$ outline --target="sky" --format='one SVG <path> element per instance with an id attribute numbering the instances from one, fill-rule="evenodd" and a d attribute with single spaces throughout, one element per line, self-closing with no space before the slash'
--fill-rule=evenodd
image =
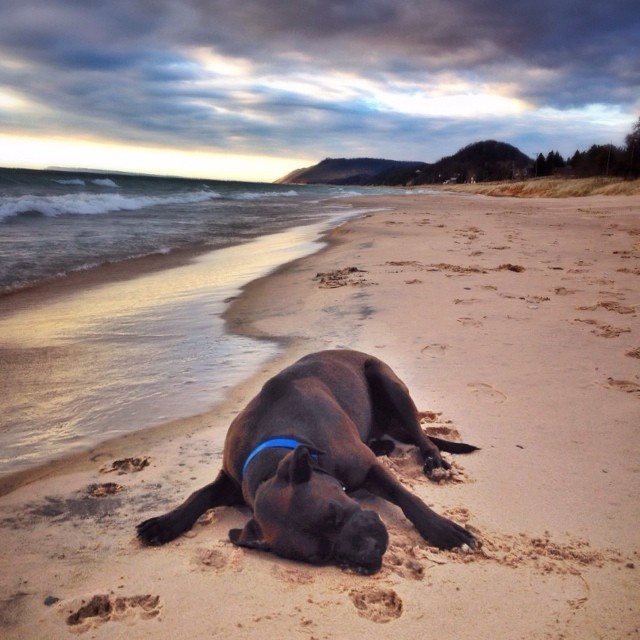
<path id="1" fill-rule="evenodd" d="M 211 178 L 271 181 L 294 169 L 314 164 L 326 157 L 368 157 L 433 162 L 475 141 L 493 139 L 513 144 L 530 156 L 555 150 L 566 156 L 595 144 L 621 144 L 640 116 L 640 2 L 636 0 L 351 0 L 2 0 L 0 27 L 0 166 L 42 167 L 65 166 Z"/>

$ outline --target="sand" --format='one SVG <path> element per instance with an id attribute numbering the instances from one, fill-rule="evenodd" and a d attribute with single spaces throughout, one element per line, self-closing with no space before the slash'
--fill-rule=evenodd
<path id="1" fill-rule="evenodd" d="M 462 194 L 379 198 L 379 206 L 388 209 L 348 223 L 329 234 L 327 248 L 248 285 L 226 316 L 233 331 L 282 339 L 283 352 L 209 413 L 108 444 L 18 482 L 0 501 L 0 632 L 3 638 L 250 638 L 280 637 L 306 639 L 417 637 L 564 639 L 640 637 L 640 433 L 640 198 L 636 196 L 522 200 Z M 424 478 L 409 447 L 384 462 L 432 507 L 474 530 L 482 545 L 476 553 L 441 552 L 425 543 L 396 508 L 364 494 L 358 499 L 380 513 L 391 535 L 381 572 L 367 578 L 332 567 L 318 568 L 231 546 L 226 532 L 245 523 L 248 514 L 226 507 L 207 513 L 188 534 L 162 548 L 142 548 L 132 535 L 136 522 L 169 508 L 216 476 L 227 424 L 270 375 L 309 350 L 351 346 L 385 359 L 407 383 L 431 433 L 480 445 L 476 454 L 452 457 L 453 474 L 437 483 Z"/>

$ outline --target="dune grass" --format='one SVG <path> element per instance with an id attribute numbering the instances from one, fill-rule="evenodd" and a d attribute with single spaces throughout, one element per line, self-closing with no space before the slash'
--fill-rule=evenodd
<path id="1" fill-rule="evenodd" d="M 538 197 L 550 197 L 554 198 L 587 196 L 594 195 L 640 195 L 640 179 L 632 180 L 624 180 L 616 178 L 557 178 L 549 177 L 518 181 L 489 182 L 485 183 L 445 185 L 438 187 L 444 190 L 451 191 L 475 193 L 492 196 L 505 196 L 529 198 Z"/>

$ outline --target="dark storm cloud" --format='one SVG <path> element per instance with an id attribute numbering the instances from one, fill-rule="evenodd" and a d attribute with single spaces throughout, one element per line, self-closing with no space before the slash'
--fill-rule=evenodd
<path id="1" fill-rule="evenodd" d="M 181 20 L 177 18 L 167 25 L 172 38 L 214 46 L 231 54 L 299 64 L 296 54 L 306 54 L 303 64 L 327 65 L 376 73 L 392 71 L 404 62 L 418 75 L 426 70 L 450 69 L 454 71 L 484 73 L 489 68 L 500 70 L 515 65 L 535 66 L 557 70 L 562 79 L 584 76 L 592 92 L 598 92 L 597 79 L 610 84 L 612 79 L 639 81 L 640 63 L 638 36 L 640 25 L 640 5 L 634 0 L 621 0 L 605 3 L 590 3 L 583 0 L 511 0 L 421 0 L 311 0 L 231 3 L 218 0 L 194 1 Z M 553 87 L 536 87 L 535 93 L 547 97 Z M 165 5 L 169 16 L 180 10 L 177 5 Z"/>
<path id="2" fill-rule="evenodd" d="M 318 91 L 297 91 L 272 80 L 341 72 L 393 90 L 406 85 L 431 87 L 443 74 L 471 84 L 505 86 L 512 97 L 524 99 L 539 108 L 580 109 L 592 105 L 610 105 L 633 120 L 640 84 L 640 4 L 635 0 L 594 3 L 575 0 L 429 0 L 111 0 L 102 4 L 77 0 L 5 0 L 0 28 L 0 90 L 3 86 L 49 109 L 39 121 L 30 123 L 28 115 L 0 112 L 0 126 L 74 133 L 93 132 L 127 140 L 281 154 L 319 149 L 323 154 L 344 146 L 344 154 L 378 153 L 395 143 L 399 155 L 420 158 L 417 135 L 430 142 L 467 136 L 467 142 L 486 137 L 524 139 L 526 126 L 517 115 L 493 119 L 482 113 L 470 120 L 376 108 L 363 89 L 327 99 Z M 195 48 L 246 62 L 247 73 L 204 67 L 194 54 Z"/>

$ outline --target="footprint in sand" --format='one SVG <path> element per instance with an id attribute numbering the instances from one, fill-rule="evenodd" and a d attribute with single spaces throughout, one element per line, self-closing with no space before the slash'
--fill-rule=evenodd
<path id="1" fill-rule="evenodd" d="M 89 485 L 87 489 L 87 496 L 94 498 L 100 498 L 116 494 L 125 490 L 125 487 L 114 482 L 108 482 L 106 483 L 97 483 Z"/>
<path id="2" fill-rule="evenodd" d="M 482 322 L 473 318 L 467 317 L 463 317 L 456 320 L 465 327 L 472 327 L 479 328 L 483 326 Z"/>
<path id="3" fill-rule="evenodd" d="M 394 545 L 391 545 L 387 551 L 384 558 L 384 567 L 389 568 L 392 572 L 401 577 L 416 580 L 422 580 L 424 577 L 424 567 L 413 555 L 410 549 Z"/>
<path id="4" fill-rule="evenodd" d="M 602 323 L 594 319 L 587 319 L 575 318 L 574 323 L 581 323 L 591 325 L 595 328 L 590 332 L 599 337 L 608 338 L 617 338 L 622 334 L 632 332 L 629 327 L 622 328 Z"/>
<path id="5" fill-rule="evenodd" d="M 129 473 L 140 472 L 150 464 L 150 459 L 147 457 L 131 457 L 113 461 L 110 466 L 108 465 L 100 469 L 100 473 L 108 473 L 117 471 L 118 475 L 121 475 Z"/>
<path id="6" fill-rule="evenodd" d="M 447 350 L 451 347 L 447 344 L 437 343 L 433 343 L 428 345 L 427 345 L 421 349 L 421 353 L 425 353 L 427 355 L 431 357 L 440 357 L 445 355 Z"/>
<path id="7" fill-rule="evenodd" d="M 616 301 L 601 301 L 589 306 L 581 306 L 577 307 L 577 310 L 585 310 L 594 311 L 601 308 L 621 314 L 632 314 L 636 313 L 636 307 L 623 305 Z"/>
<path id="8" fill-rule="evenodd" d="M 608 378 L 608 385 L 612 388 L 617 389 L 622 391 L 640 396 L 640 384 L 631 381 L 625 380 L 617 380 L 612 378 Z"/>
<path id="9" fill-rule="evenodd" d="M 565 296 L 572 295 L 576 293 L 576 290 L 566 288 L 562 286 L 554 289 L 554 293 L 557 295 L 561 296 Z"/>
<path id="10" fill-rule="evenodd" d="M 315 581 L 314 573 L 298 567 L 292 568 L 286 567 L 288 566 L 275 565 L 272 572 L 274 576 L 283 582 L 292 585 L 304 585 L 313 584 Z"/>
<path id="11" fill-rule="evenodd" d="M 192 565 L 197 569 L 203 572 L 212 572 L 233 571 L 238 572 L 242 570 L 245 556 L 239 548 L 230 546 L 224 543 L 216 548 L 198 547 L 195 552 L 191 560 Z"/>
<path id="12" fill-rule="evenodd" d="M 351 600 L 360 616 L 378 623 L 386 623 L 398 618 L 402 615 L 403 608 L 403 604 L 401 599 L 393 589 L 386 589 L 375 587 L 367 587 L 369 588 L 356 589 L 352 590 L 349 595 Z"/>
<path id="13" fill-rule="evenodd" d="M 83 600 L 81 606 L 76 610 L 68 615 L 66 621 L 69 626 L 76 627 L 82 626 L 88 628 L 112 620 L 122 620 L 126 618 L 137 617 L 144 619 L 151 619 L 156 617 L 160 614 L 162 607 L 159 596 L 147 595 L 125 597 L 115 597 L 108 595 L 95 595 L 87 602 Z"/>
<path id="14" fill-rule="evenodd" d="M 200 548 L 196 550 L 196 555 L 194 559 L 194 563 L 204 570 L 212 568 L 219 570 L 223 569 L 229 562 L 228 554 L 219 549 Z"/>
<path id="15" fill-rule="evenodd" d="M 471 392 L 475 394 L 478 399 L 481 400 L 496 404 L 502 404 L 508 397 L 502 392 L 488 384 L 480 382 L 474 382 L 472 383 L 468 383 L 467 386 Z"/>

